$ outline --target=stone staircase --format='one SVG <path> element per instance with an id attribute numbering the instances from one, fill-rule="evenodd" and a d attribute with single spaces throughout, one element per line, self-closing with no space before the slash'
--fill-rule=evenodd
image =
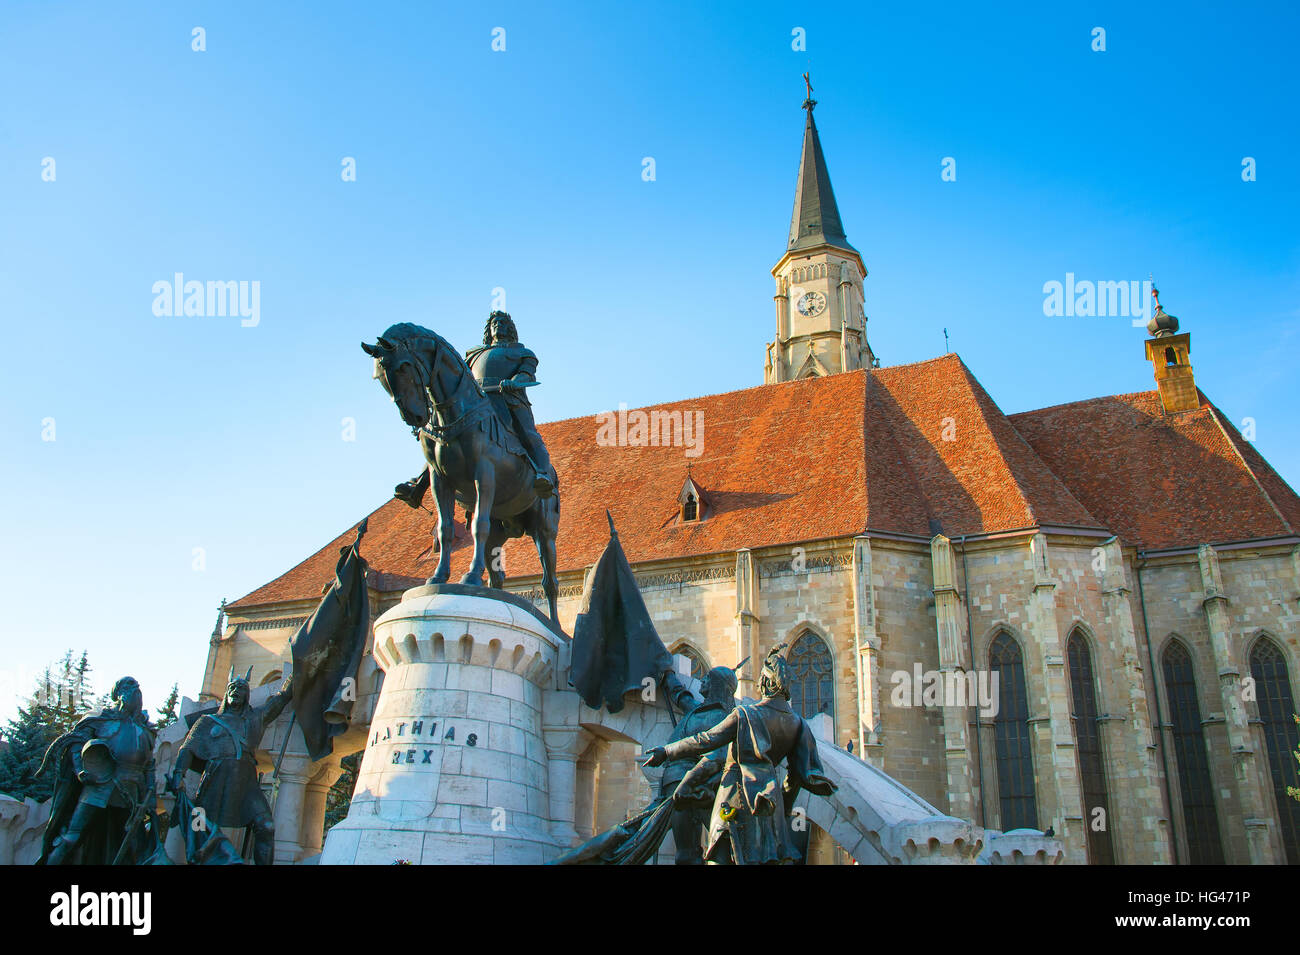
<path id="1" fill-rule="evenodd" d="M 829 834 L 857 863 L 878 865 L 947 864 L 1060 864 L 1064 855 L 1060 841 L 1029 829 L 1003 834 L 945 814 L 877 768 L 833 744 L 830 716 L 820 715 L 810 722 L 819 740 L 818 752 L 826 775 L 838 785 L 838 792 L 828 799 L 801 792 L 795 804 L 807 819 Z"/>

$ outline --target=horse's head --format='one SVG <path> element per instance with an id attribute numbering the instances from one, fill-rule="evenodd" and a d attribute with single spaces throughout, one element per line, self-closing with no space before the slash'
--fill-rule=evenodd
<path id="1" fill-rule="evenodd" d="M 404 422 L 410 427 L 420 427 L 427 423 L 430 411 L 427 391 L 429 370 L 419 363 L 405 336 L 392 334 L 400 327 L 393 326 L 372 345 L 363 342 L 361 348 L 374 359 L 374 376 L 394 401 Z"/>

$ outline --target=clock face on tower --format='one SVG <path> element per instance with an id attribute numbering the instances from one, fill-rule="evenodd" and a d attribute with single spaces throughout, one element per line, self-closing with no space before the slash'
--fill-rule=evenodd
<path id="1" fill-rule="evenodd" d="M 796 306 L 799 312 L 805 316 L 814 316 L 820 314 L 826 308 L 826 299 L 822 293 L 814 291 L 803 294 L 796 302 Z"/>

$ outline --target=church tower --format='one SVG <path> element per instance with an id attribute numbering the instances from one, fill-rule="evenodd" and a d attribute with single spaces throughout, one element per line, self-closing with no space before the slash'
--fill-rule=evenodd
<path id="1" fill-rule="evenodd" d="M 808 95 L 802 106 L 807 112 L 797 184 L 787 249 L 771 272 L 775 280 L 776 338 L 767 347 L 764 381 L 770 383 L 872 367 L 876 359 L 867 341 L 863 283 L 868 273 L 859 253 L 847 240 L 831 186 L 829 175 L 813 116 L 815 104 L 808 74 L 804 74 Z"/>
<path id="2" fill-rule="evenodd" d="M 1190 335 L 1186 333 L 1179 334 L 1179 320 L 1165 312 L 1159 301 L 1159 290 L 1153 287 L 1151 293 L 1155 306 L 1155 311 L 1147 326 L 1150 337 L 1145 343 L 1146 358 L 1153 364 L 1155 378 L 1164 413 L 1168 415 L 1200 408 L 1200 399 L 1189 358 L 1190 352 Z"/>

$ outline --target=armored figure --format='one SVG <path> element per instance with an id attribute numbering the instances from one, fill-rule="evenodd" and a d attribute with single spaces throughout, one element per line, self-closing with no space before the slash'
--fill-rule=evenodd
<path id="1" fill-rule="evenodd" d="M 647 765 L 658 766 L 673 760 L 702 756 L 726 745 L 727 753 L 712 811 L 705 860 L 718 864 L 775 864 L 796 862 L 800 854 L 792 841 L 788 816 L 801 787 L 821 796 L 831 796 L 837 788 L 823 773 L 811 727 L 790 707 L 788 666 L 782 654 L 784 644 L 771 651 L 762 670 L 760 689 L 762 697 L 757 703 L 738 706 L 711 729 L 649 751 Z M 787 771 L 784 785 L 778 784 L 778 768 L 785 761 Z M 679 786 L 693 785 L 694 768 Z M 703 761 L 696 766 L 702 770 L 708 764 Z"/>
<path id="2" fill-rule="evenodd" d="M 548 498 L 554 491 L 550 458 L 543 440 L 537 430 L 526 389 L 537 384 L 536 375 L 538 360 L 534 353 L 519 342 L 516 327 L 510 315 L 502 311 L 492 311 L 487 321 L 482 346 L 470 350 L 464 357 L 483 391 L 488 397 L 499 420 L 516 435 L 523 446 L 536 473 L 532 488 L 539 498 Z M 418 507 L 431 482 L 427 467 L 420 475 L 395 487 L 394 496 L 413 507 Z"/>
<path id="3" fill-rule="evenodd" d="M 47 750 L 38 775 L 50 767 L 58 767 L 51 812 L 38 864 L 110 864 L 118 861 L 143 862 L 151 850 L 150 837 L 139 823 L 156 808 L 156 785 L 153 752 L 155 736 L 143 707 L 139 683 L 130 676 L 119 679 L 110 693 L 113 704 L 98 715 L 84 717 L 72 731 L 59 737 Z"/>
<path id="4" fill-rule="evenodd" d="M 203 810 L 209 826 L 252 827 L 254 839 L 254 860 L 257 865 L 269 865 L 273 863 L 274 831 L 272 812 L 259 785 L 256 755 L 266 728 L 276 719 L 292 698 L 292 678 L 284 682 L 279 691 L 258 708 L 249 705 L 251 666 L 244 676 L 236 677 L 232 668 L 224 699 L 216 714 L 204 714 L 194 723 L 179 751 L 169 785 L 171 791 L 178 792 L 183 788 L 185 772 L 192 767 L 203 773 L 194 804 Z"/>
<path id="5" fill-rule="evenodd" d="M 727 748 L 723 746 L 698 758 L 686 756 L 670 760 L 664 767 L 659 790 L 660 798 L 671 797 L 674 802 L 672 825 L 675 847 L 675 862 L 679 865 L 703 865 L 702 835 L 707 826 L 725 762 Z M 685 713 L 668 741 L 674 743 L 710 729 L 724 719 L 734 708 L 737 685 L 736 668 L 715 667 L 706 676 L 703 688 L 704 700 Z M 689 776 L 692 782 L 685 786 L 679 785 Z"/>
<path id="6" fill-rule="evenodd" d="M 537 474 L 533 489 L 539 497 L 548 497 L 553 491 L 549 454 L 535 424 L 526 388 L 537 383 L 535 376 L 538 362 L 536 355 L 519 342 L 516 327 L 510 315 L 502 311 L 492 311 L 485 326 L 483 346 L 468 351 L 466 360 L 483 390 L 487 393 L 499 418 L 514 431 L 527 450 Z"/>

